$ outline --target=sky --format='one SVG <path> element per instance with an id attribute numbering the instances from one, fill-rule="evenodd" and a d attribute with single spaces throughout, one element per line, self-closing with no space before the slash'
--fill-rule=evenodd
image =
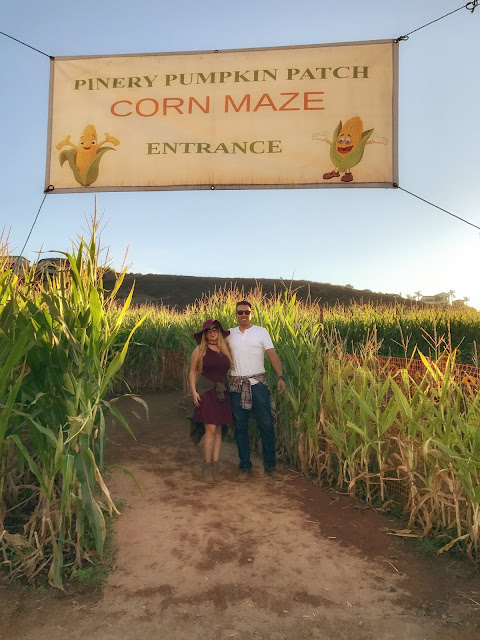
<path id="1" fill-rule="evenodd" d="M 344 285 L 386 293 L 431 295 L 454 290 L 456 298 L 470 297 L 469 304 L 480 309 L 479 231 L 398 189 L 294 189 L 120 192 L 97 193 L 97 208 L 106 224 L 102 238 L 116 269 L 122 265 L 126 250 L 131 272 L 200 276 L 298 279 Z M 452 0 L 344 1 L 338 4 L 321 0 L 245 0 L 241 3 L 222 0 L 164 2 L 111 0 L 72 2 L 56 0 L 3 0 L 0 30 L 52 56 L 98 55 L 256 48 L 390 39 L 399 37 L 463 5 Z M 411 35 L 399 45 L 399 186 L 480 227 L 480 156 L 478 152 L 480 88 L 478 65 L 478 42 L 480 35 L 480 6 L 473 14 L 464 9 Z M 45 176 L 50 61 L 47 57 L 0 34 L 2 152 L 0 162 L 3 187 L 0 191 L 0 227 L 9 237 L 12 254 L 20 251 L 43 199 Z M 86 229 L 86 219 L 94 212 L 94 186 L 85 194 L 48 194 L 24 253 L 27 258 L 48 257 L 51 250 L 68 251 L 72 240 Z"/>

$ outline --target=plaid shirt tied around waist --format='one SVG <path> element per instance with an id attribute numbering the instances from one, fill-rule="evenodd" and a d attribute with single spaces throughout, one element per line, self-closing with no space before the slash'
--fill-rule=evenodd
<path id="1" fill-rule="evenodd" d="M 266 378 L 265 372 L 248 376 L 236 376 L 229 374 L 228 377 L 228 388 L 230 392 L 241 393 L 241 407 L 246 410 L 252 410 L 252 392 L 250 379 L 252 378 L 265 385 L 269 394 L 271 412 L 274 425 L 276 424 L 277 416 L 275 402 Z"/>

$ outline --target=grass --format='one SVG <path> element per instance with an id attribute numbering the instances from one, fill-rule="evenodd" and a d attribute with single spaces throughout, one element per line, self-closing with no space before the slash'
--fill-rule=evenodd
<path id="1" fill-rule="evenodd" d="M 88 585 L 93 587 L 95 592 L 99 590 L 109 575 L 109 569 L 103 566 L 94 566 L 83 569 L 77 569 L 73 575 L 73 579 L 79 583 Z"/>

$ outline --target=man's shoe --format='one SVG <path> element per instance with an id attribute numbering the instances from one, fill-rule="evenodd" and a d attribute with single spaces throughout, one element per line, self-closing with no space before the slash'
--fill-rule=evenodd
<path id="1" fill-rule="evenodd" d="M 251 469 L 247 469 L 249 470 L 240 470 L 240 471 L 237 476 L 237 481 L 241 483 L 244 483 L 248 481 L 251 477 Z"/>
<path id="2" fill-rule="evenodd" d="M 272 480 L 277 481 L 283 481 L 285 477 L 281 474 L 274 468 L 274 469 L 269 470 L 265 470 L 265 473 L 266 477 Z"/>

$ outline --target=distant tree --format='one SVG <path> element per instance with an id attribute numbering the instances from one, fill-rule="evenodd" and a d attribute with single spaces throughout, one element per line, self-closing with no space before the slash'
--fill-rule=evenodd
<path id="1" fill-rule="evenodd" d="M 449 290 L 448 295 L 449 299 L 449 303 L 450 305 L 455 295 L 455 291 L 453 290 Z"/>
<path id="2" fill-rule="evenodd" d="M 419 291 L 415 291 L 417 292 L 414 292 L 415 298 L 417 301 L 421 299 L 422 295 L 423 294 Z"/>
<path id="3" fill-rule="evenodd" d="M 406 294 L 406 298 L 409 300 L 415 300 L 415 296 L 411 294 Z"/>
<path id="4" fill-rule="evenodd" d="M 354 288 L 352 284 L 347 284 L 346 283 L 345 288 L 352 289 Z"/>

